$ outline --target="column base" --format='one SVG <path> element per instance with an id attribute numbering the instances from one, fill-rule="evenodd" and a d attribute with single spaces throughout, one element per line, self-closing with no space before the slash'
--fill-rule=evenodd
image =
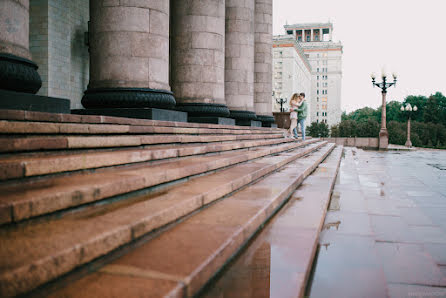
<path id="1" fill-rule="evenodd" d="M 99 109 L 122 108 L 148 108 L 171 109 L 175 107 L 176 102 L 172 92 L 166 90 L 143 88 L 92 88 L 85 91 L 82 100 L 82 105 L 87 109 Z"/>
<path id="2" fill-rule="evenodd" d="M 379 149 L 382 150 L 387 150 L 388 146 L 388 133 L 386 129 L 381 129 L 380 133 L 379 134 Z"/>
<path id="3" fill-rule="evenodd" d="M 236 123 L 234 119 L 221 117 L 190 117 L 189 115 L 188 120 L 188 122 L 201 123 L 219 124 L 222 125 L 236 125 Z"/>
<path id="4" fill-rule="evenodd" d="M 275 122 L 275 118 L 273 116 L 261 115 L 257 115 L 257 120 L 262 122 L 262 127 L 277 127 L 277 125 L 273 122 Z"/>
<path id="5" fill-rule="evenodd" d="M 411 146 L 412 148 L 412 142 L 409 140 L 407 140 L 405 144 L 405 146 L 410 148 Z"/>
<path id="6" fill-rule="evenodd" d="M 145 119 L 167 121 L 183 122 L 187 122 L 187 113 L 183 112 L 176 111 L 163 109 L 151 108 L 110 108 L 108 109 L 83 109 L 71 110 L 72 114 L 91 115 L 97 115 L 110 116 L 132 118 Z"/>
<path id="7" fill-rule="evenodd" d="M 194 118 L 198 117 L 215 118 L 215 117 L 219 118 L 221 117 L 226 118 L 230 115 L 229 110 L 226 105 L 222 104 L 206 103 L 177 103 L 175 109 L 179 111 L 187 112 L 189 116 Z"/>
<path id="8" fill-rule="evenodd" d="M 43 96 L 27 93 L 21 92 L 17 92 L 6 90 L 0 90 L 0 109 L 21 110 L 35 111 L 39 112 L 54 113 L 61 113 L 66 114 L 70 113 L 70 100 L 66 99 Z"/>
<path id="9" fill-rule="evenodd" d="M 258 127 L 262 127 L 262 123 L 261 121 L 249 120 L 235 120 L 236 125 L 243 126 Z"/>
<path id="10" fill-rule="evenodd" d="M 38 92 L 42 84 L 41 78 L 37 71 L 38 67 L 33 61 L 13 55 L 4 53 L 0 53 L 0 89 L 34 94 Z"/>

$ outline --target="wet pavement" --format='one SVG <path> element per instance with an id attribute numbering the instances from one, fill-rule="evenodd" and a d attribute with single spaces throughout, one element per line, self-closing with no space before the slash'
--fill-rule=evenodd
<path id="1" fill-rule="evenodd" d="M 365 151 L 354 148 L 346 148 L 323 229 L 319 240 L 320 248 L 316 262 L 309 292 L 309 297 L 446 297 L 446 171 L 442 168 L 446 167 L 446 151 L 379 152 L 375 151 Z"/>
<path id="2" fill-rule="evenodd" d="M 446 151 L 400 151 L 388 152 L 366 151 L 354 148 L 345 148 L 344 153 L 329 207 L 319 239 L 319 247 L 313 266 L 313 274 L 309 277 L 305 268 L 309 267 L 308 261 L 317 250 L 309 244 L 318 242 L 313 233 L 320 225 L 314 220 L 322 206 L 314 203 L 318 193 L 313 190 L 302 196 L 293 196 L 290 201 L 265 227 L 249 245 L 215 280 L 202 294 L 203 297 L 297 297 L 303 293 L 304 281 L 308 280 L 305 296 L 316 297 L 446 297 Z M 319 178 L 307 181 L 307 184 L 320 183 Z"/>

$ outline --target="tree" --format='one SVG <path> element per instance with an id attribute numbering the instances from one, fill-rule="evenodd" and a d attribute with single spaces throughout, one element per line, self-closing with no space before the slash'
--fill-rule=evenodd
<path id="1" fill-rule="evenodd" d="M 438 123 L 440 118 L 440 109 L 437 102 L 437 98 L 435 96 L 431 95 L 427 100 L 424 110 L 423 117 L 424 122 Z"/>
<path id="2" fill-rule="evenodd" d="M 309 127 L 307 127 L 308 133 L 310 136 L 315 137 L 328 137 L 329 135 L 329 128 L 327 124 L 322 122 L 320 123 L 314 122 L 313 121 Z"/>

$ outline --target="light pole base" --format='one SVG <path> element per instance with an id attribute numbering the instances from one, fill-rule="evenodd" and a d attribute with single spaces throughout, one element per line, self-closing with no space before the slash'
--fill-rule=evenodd
<path id="1" fill-rule="evenodd" d="M 388 134 L 387 129 L 381 129 L 380 133 L 379 134 L 379 149 L 382 150 L 387 150 L 389 142 L 388 139 Z"/>
<path id="2" fill-rule="evenodd" d="M 407 140 L 405 144 L 405 146 L 410 148 L 411 146 L 412 148 L 412 144 L 410 140 Z"/>

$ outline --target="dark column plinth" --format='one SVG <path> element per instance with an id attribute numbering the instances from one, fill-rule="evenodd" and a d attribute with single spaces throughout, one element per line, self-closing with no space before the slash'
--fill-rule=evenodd
<path id="1" fill-rule="evenodd" d="M 219 124 L 224 125 L 236 125 L 236 121 L 234 119 L 222 117 L 188 117 L 188 122 L 201 123 Z"/>
<path id="2" fill-rule="evenodd" d="M 251 120 L 236 120 L 236 125 L 243 126 L 258 127 L 262 127 L 262 123 L 261 121 Z"/>
<path id="3" fill-rule="evenodd" d="M 10 54 L 0 53 L 0 89 L 34 94 L 38 92 L 42 84 L 41 78 L 37 71 L 38 67 L 33 61 Z"/>
<path id="4" fill-rule="evenodd" d="M 226 105 L 222 104 L 208 103 L 177 103 L 175 109 L 179 111 L 187 112 L 190 117 L 221 117 L 225 118 L 229 117 L 230 113 Z"/>
<path id="5" fill-rule="evenodd" d="M 183 122 L 187 122 L 187 113 L 178 111 L 169 110 L 153 108 L 115 108 L 109 109 L 105 108 L 103 109 L 79 109 L 70 111 L 74 114 L 91 115 L 98 115 L 111 116 L 131 118 L 146 119 L 155 120 L 170 121 Z"/>
<path id="6" fill-rule="evenodd" d="M 36 111 L 40 112 L 55 113 L 70 113 L 70 101 L 67 99 L 49 97 L 45 96 L 41 96 L 28 93 L 10 91 L 6 90 L 0 90 L 0 109 L 23 110 Z"/>
<path id="7" fill-rule="evenodd" d="M 262 127 L 272 127 L 272 125 L 275 125 L 275 118 L 273 116 L 261 115 L 257 115 L 257 120 L 262 122 Z M 278 125 L 274 126 L 277 127 L 277 126 Z"/>

